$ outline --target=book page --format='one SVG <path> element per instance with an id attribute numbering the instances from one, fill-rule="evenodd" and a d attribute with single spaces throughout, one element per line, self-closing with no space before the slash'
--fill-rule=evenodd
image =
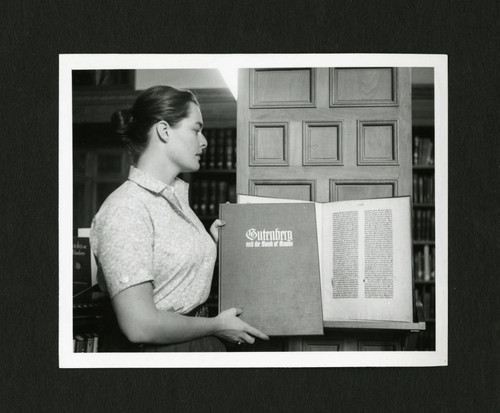
<path id="1" fill-rule="evenodd" d="M 323 229 L 322 234 L 322 295 L 324 320 L 370 320 L 411 322 L 413 318 L 412 304 L 411 245 L 411 229 L 409 197 L 335 202 L 322 204 Z"/>

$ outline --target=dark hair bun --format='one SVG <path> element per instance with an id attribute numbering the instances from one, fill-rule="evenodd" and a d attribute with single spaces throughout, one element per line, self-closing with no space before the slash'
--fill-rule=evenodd
<path id="1" fill-rule="evenodd" d="M 119 110 L 113 113 L 111 119 L 111 124 L 112 128 L 117 135 L 125 142 L 130 142 L 131 138 L 131 129 L 133 122 L 133 116 L 130 110 L 127 109 L 123 110 Z"/>

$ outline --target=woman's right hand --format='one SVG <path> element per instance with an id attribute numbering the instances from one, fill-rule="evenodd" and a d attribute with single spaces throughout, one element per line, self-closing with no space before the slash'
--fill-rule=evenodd
<path id="1" fill-rule="evenodd" d="M 241 320 L 237 317 L 242 314 L 243 310 L 240 308 L 231 308 L 222 312 L 217 316 L 215 318 L 218 323 L 218 328 L 215 334 L 218 337 L 233 343 L 246 343 L 253 344 L 255 341 L 255 337 L 265 340 L 269 340 L 269 337 L 265 334 Z"/>

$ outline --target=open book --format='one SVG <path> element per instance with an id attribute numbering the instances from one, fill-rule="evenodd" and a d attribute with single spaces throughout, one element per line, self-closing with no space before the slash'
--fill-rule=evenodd
<path id="1" fill-rule="evenodd" d="M 341 320 L 364 320 L 413 322 L 412 292 L 411 215 L 410 197 L 404 197 L 319 203 L 243 195 L 238 195 L 238 204 L 268 204 L 267 215 L 276 209 L 276 215 L 285 204 L 294 204 L 296 209 L 301 205 L 313 204 L 303 213 L 315 216 L 315 229 L 308 234 L 317 239 L 310 239 L 310 243 L 318 250 L 317 254 L 308 252 L 312 259 L 317 259 L 320 276 L 318 280 L 321 298 L 322 322 Z M 221 259 L 220 302 L 224 304 L 224 281 L 228 278 L 224 271 L 224 259 Z M 221 232 L 221 254 L 224 255 L 224 228 Z M 297 212 L 290 220 L 307 220 Z M 288 275 L 288 279 L 303 276 L 292 271 Z M 272 263 L 260 262 L 255 265 L 255 271 L 260 266 L 268 266 Z M 225 220 L 224 211 L 228 206 L 221 205 L 221 219 Z M 287 289 L 287 285 L 281 284 L 280 288 Z M 280 303 L 276 301 L 273 305 L 279 307 Z M 244 278 L 240 286 L 244 288 Z"/>

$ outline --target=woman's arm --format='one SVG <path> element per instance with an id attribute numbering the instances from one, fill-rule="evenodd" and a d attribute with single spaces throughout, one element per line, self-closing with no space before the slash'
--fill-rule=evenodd
<path id="1" fill-rule="evenodd" d="M 177 343 L 195 339 L 205 336 L 214 335 L 231 342 L 242 342 L 253 343 L 257 337 L 268 341 L 269 337 L 238 318 L 243 310 L 234 308 L 227 310 L 212 318 L 186 316 L 167 311 L 156 310 L 153 300 L 153 287 L 149 281 L 126 289 L 113 297 L 112 302 L 120 328 L 129 340 L 134 343 L 165 344 Z"/>

